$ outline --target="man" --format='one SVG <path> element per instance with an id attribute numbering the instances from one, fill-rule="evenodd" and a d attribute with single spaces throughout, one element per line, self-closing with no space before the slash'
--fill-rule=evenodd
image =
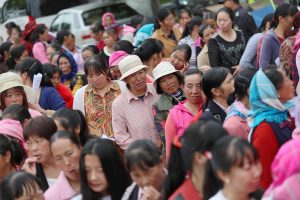
<path id="1" fill-rule="evenodd" d="M 116 142 L 122 149 L 126 149 L 133 141 L 140 139 L 150 139 L 159 147 L 161 146 L 161 142 L 157 132 L 152 114 L 152 105 L 157 101 L 159 97 L 156 93 L 154 87 L 150 84 L 146 84 L 146 67 L 137 55 L 128 55 L 119 62 L 119 68 L 122 75 L 120 79 L 121 80 L 125 81 L 127 87 L 114 101 L 112 107 L 112 124 Z"/>
<path id="2" fill-rule="evenodd" d="M 238 28 L 236 29 L 242 30 L 245 35 L 247 40 L 257 31 L 257 27 L 253 18 L 249 12 L 239 4 L 239 0 L 219 0 L 219 3 L 221 3 L 226 7 L 231 9 L 234 13 L 234 25 Z"/>

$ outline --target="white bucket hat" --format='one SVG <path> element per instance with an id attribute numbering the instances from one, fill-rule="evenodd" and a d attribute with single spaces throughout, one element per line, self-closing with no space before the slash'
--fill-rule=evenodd
<path id="1" fill-rule="evenodd" d="M 153 70 L 153 74 L 154 80 L 153 84 L 156 89 L 157 89 L 157 80 L 162 77 L 173 73 L 177 73 L 180 77 L 181 76 L 183 75 L 177 70 L 175 68 L 170 62 L 164 61 L 162 62 L 160 62 Z"/>
<path id="2" fill-rule="evenodd" d="M 125 79 L 127 77 L 132 74 L 133 74 L 138 71 L 147 67 L 145 64 L 144 66 L 141 60 L 138 56 L 134 55 L 128 55 L 121 60 L 118 65 L 121 73 L 122 75 L 120 79 L 121 80 Z"/>

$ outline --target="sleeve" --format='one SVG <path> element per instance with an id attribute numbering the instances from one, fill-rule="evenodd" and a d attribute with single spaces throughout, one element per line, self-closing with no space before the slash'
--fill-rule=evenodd
<path id="1" fill-rule="evenodd" d="M 242 56 L 239 64 L 241 67 L 248 68 L 254 68 L 256 67 L 252 64 L 256 62 L 256 54 L 257 42 L 256 44 L 254 40 L 255 38 L 253 35 L 249 40 L 247 44 L 244 52 Z"/>
<path id="2" fill-rule="evenodd" d="M 38 59 L 42 64 L 48 63 L 49 61 L 46 53 L 46 49 L 43 43 L 42 42 L 39 42 L 35 43 L 32 50 L 34 58 Z"/>
<path id="3" fill-rule="evenodd" d="M 126 149 L 132 141 L 132 138 L 128 131 L 128 128 L 126 124 L 126 120 L 121 108 L 121 107 L 116 100 L 115 100 L 112 105 L 112 125 L 114 133 L 115 140 L 118 145 L 123 149 Z"/>
<path id="4" fill-rule="evenodd" d="M 84 93 L 85 89 L 84 91 L 82 87 L 81 89 L 78 90 L 75 94 L 73 102 L 73 109 L 76 110 L 80 110 L 83 114 L 85 116 L 84 103 Z"/>
<path id="5" fill-rule="evenodd" d="M 209 38 L 208 47 L 208 55 L 211 67 L 215 67 L 219 66 L 219 59 L 220 61 L 219 54 L 219 48 L 217 40 L 215 38 L 211 38 L 210 40 Z"/>
<path id="6" fill-rule="evenodd" d="M 173 139 L 176 135 L 177 131 L 176 125 L 170 113 L 169 113 L 166 123 L 165 127 L 166 147 L 166 160 L 168 161 L 170 154 L 171 146 Z"/>
<path id="7" fill-rule="evenodd" d="M 274 132 L 272 128 L 268 123 L 264 122 L 263 122 L 254 130 L 252 142 L 253 145 L 258 152 L 259 156 L 262 166 L 263 170 L 260 182 L 260 186 L 264 189 L 267 189 L 272 182 L 271 167 L 271 165 L 279 148 L 279 146 Z"/>
<path id="8" fill-rule="evenodd" d="M 48 93 L 47 100 L 48 108 L 51 110 L 55 110 L 55 111 L 61 108 L 65 108 L 66 106 L 65 102 L 59 93 L 53 88 L 48 88 L 50 89 L 46 92 Z"/>
<path id="9" fill-rule="evenodd" d="M 272 59 L 272 53 L 273 55 L 272 46 L 273 42 L 271 40 L 273 39 L 268 35 L 266 34 L 263 39 L 260 52 L 259 63 L 259 68 L 264 68 L 269 64 L 273 63 L 271 59 Z"/>

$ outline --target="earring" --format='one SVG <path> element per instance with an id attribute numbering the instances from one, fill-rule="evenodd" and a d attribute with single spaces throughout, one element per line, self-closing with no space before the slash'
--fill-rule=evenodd
<path id="1" fill-rule="evenodd" d="M 277 97 L 280 98 L 280 94 L 277 94 Z"/>

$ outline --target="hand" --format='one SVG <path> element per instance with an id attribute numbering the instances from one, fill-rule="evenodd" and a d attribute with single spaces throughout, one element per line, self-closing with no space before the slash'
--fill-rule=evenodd
<path id="1" fill-rule="evenodd" d="M 161 195 L 159 191 L 158 191 L 152 186 L 147 186 L 143 188 L 142 197 L 141 199 L 144 200 L 159 200 L 161 199 Z"/>
<path id="2" fill-rule="evenodd" d="M 211 67 L 207 65 L 202 65 L 204 66 L 200 66 L 199 69 L 203 74 L 209 70 L 210 68 L 211 70 Z"/>
<path id="3" fill-rule="evenodd" d="M 45 115 L 47 115 L 47 111 L 42 108 L 41 107 L 38 103 L 28 103 L 29 107 L 30 108 L 34 110 L 39 111 L 41 113 Z"/>
<path id="4" fill-rule="evenodd" d="M 36 166 L 37 158 L 35 157 L 30 157 L 26 159 L 22 167 L 22 171 L 23 170 L 35 176 L 36 174 Z"/>

